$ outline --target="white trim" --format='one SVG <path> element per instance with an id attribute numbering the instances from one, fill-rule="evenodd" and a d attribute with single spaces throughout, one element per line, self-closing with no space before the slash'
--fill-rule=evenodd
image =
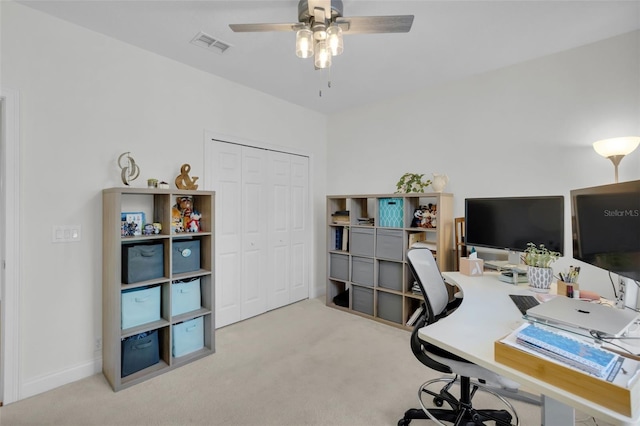
<path id="1" fill-rule="evenodd" d="M 0 326 L 3 327 L 1 347 L 4 352 L 0 355 L 3 383 L 0 383 L 4 405 L 21 399 L 21 377 L 19 324 L 20 316 L 20 245 L 18 236 L 21 228 L 20 217 L 20 172 L 19 93 L 13 89 L 0 88 L 0 96 L 4 104 L 3 112 L 4 118 L 4 154 L 1 165 L 4 172 L 4 215 L 5 225 L 4 247 L 5 265 L 2 293 L 2 317 L 0 321 Z M 17 206 L 10 209 L 6 206 Z"/>
<path id="2" fill-rule="evenodd" d="M 88 377 L 102 372 L 102 357 L 98 357 L 90 361 L 59 371 L 51 373 L 25 381 L 22 388 L 22 398 L 27 398 L 56 388 Z"/>

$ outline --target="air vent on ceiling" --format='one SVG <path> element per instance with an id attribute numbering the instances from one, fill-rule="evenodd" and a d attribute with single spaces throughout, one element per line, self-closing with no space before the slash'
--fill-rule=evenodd
<path id="1" fill-rule="evenodd" d="M 203 32 L 199 32 L 191 41 L 191 43 L 197 46 L 210 50 L 214 51 L 221 54 L 225 52 L 231 45 L 227 43 L 213 37 Z"/>

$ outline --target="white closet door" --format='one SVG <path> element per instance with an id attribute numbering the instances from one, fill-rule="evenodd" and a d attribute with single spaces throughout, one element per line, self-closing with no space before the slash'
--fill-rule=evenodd
<path id="1" fill-rule="evenodd" d="M 312 238 L 309 217 L 308 173 L 309 163 L 307 157 L 218 141 L 213 141 L 211 150 L 205 150 L 210 156 L 206 165 L 212 176 L 211 189 L 216 190 L 216 327 L 222 327 L 308 297 L 309 293 L 311 242 Z"/>
<path id="2" fill-rule="evenodd" d="M 212 147 L 211 163 L 208 168 L 212 171 L 214 184 L 213 188 L 216 192 L 216 236 L 215 299 L 215 319 L 216 327 L 220 327 L 237 322 L 241 320 L 241 299 L 240 292 L 242 280 L 242 251 L 241 246 L 242 236 L 240 211 L 242 211 L 242 153 L 241 146 L 229 143 L 215 142 Z"/>
<path id="3" fill-rule="evenodd" d="M 269 156 L 269 191 L 270 207 L 268 217 L 269 240 L 268 283 L 268 308 L 272 309 L 290 304 L 291 268 L 290 225 L 291 220 L 290 159 L 291 155 L 270 151 Z"/>
<path id="4" fill-rule="evenodd" d="M 267 221 L 268 201 L 266 183 L 268 178 L 267 169 L 268 165 L 267 158 L 268 151 L 260 149 L 242 146 L 242 208 L 233 213 L 242 217 L 242 269 L 241 312 L 242 320 L 266 312 L 267 308 L 268 276 L 265 280 L 267 268 Z"/>
<path id="5" fill-rule="evenodd" d="M 290 226 L 291 278 L 289 303 L 299 301 L 309 297 L 310 274 L 310 261 L 312 250 L 311 225 L 309 207 L 309 161 L 307 157 L 291 155 L 291 185 L 291 215 Z"/>

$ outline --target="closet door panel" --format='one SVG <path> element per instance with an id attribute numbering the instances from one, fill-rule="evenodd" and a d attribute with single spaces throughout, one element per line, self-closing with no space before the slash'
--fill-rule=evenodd
<path id="1" fill-rule="evenodd" d="M 311 224 L 309 208 L 309 166 L 308 157 L 291 155 L 291 177 L 290 181 L 291 205 L 290 245 L 292 254 L 291 266 L 290 303 L 309 298 L 311 242 Z"/>
<path id="2" fill-rule="evenodd" d="M 269 159 L 270 171 L 269 182 L 270 206 L 268 218 L 269 236 L 269 253 L 268 308 L 273 309 L 290 303 L 290 273 L 291 265 L 290 242 L 291 205 L 290 190 L 290 155 L 276 152 L 269 152 Z"/>
<path id="3" fill-rule="evenodd" d="M 240 296 L 242 269 L 241 230 L 241 221 L 236 212 L 241 209 L 242 201 L 240 196 L 241 192 L 241 179 L 242 159 L 240 146 L 224 143 L 214 143 L 213 167 L 216 196 L 217 200 L 216 204 L 225 207 L 216 209 L 216 253 L 217 257 L 215 273 L 216 282 L 221 284 L 215 286 L 216 320 L 216 326 L 221 327 L 239 321 L 241 317 L 241 309 Z"/>
<path id="4" fill-rule="evenodd" d="M 265 182 L 267 178 L 267 151 L 248 147 L 242 147 L 242 208 L 234 214 L 242 216 L 242 254 L 243 266 L 242 270 L 241 315 L 243 320 L 265 312 L 267 308 L 267 287 L 264 281 L 267 265 L 267 237 L 266 216 L 261 210 L 265 209 L 268 200 L 265 188 Z"/>

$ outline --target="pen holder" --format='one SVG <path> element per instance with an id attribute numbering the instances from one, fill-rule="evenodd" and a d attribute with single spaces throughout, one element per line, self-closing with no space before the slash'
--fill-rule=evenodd
<path id="1" fill-rule="evenodd" d="M 569 285 L 573 286 L 573 292 L 580 289 L 579 288 L 578 283 L 573 282 L 575 283 L 566 282 L 559 280 L 557 282 L 557 293 L 558 295 L 567 296 L 567 286 Z"/>
<path id="2" fill-rule="evenodd" d="M 460 260 L 460 272 L 465 275 L 472 276 L 479 276 L 483 275 L 483 263 L 484 263 L 482 259 L 470 259 L 467 257 L 462 257 Z"/>

